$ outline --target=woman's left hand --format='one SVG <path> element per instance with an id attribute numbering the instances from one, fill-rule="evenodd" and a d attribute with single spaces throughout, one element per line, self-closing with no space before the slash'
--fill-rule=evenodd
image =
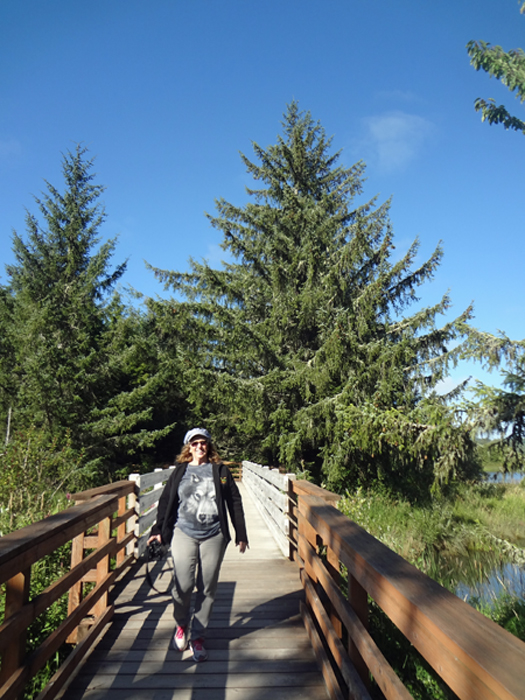
<path id="1" fill-rule="evenodd" d="M 243 541 L 240 541 L 238 544 L 240 553 L 244 553 L 248 547 L 248 543 Z"/>

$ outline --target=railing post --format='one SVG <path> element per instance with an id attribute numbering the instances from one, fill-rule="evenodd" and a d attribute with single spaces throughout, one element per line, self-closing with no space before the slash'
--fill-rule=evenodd
<path id="1" fill-rule="evenodd" d="M 85 533 L 81 533 L 72 540 L 71 563 L 70 570 L 82 562 L 84 555 L 84 541 Z M 72 585 L 69 591 L 68 600 L 68 616 L 74 612 L 82 600 L 82 592 L 83 584 L 81 579 Z M 78 625 L 67 638 L 67 642 L 75 645 L 78 641 Z"/>
<path id="2" fill-rule="evenodd" d="M 287 487 L 286 491 L 288 502 L 287 513 L 286 513 L 288 525 L 287 535 L 289 544 L 289 553 L 288 557 L 290 561 L 295 561 L 298 547 L 297 524 L 297 497 L 295 493 L 293 485 L 296 478 L 295 474 L 286 474 L 287 480 Z"/>
<path id="3" fill-rule="evenodd" d="M 19 610 L 28 602 L 29 598 L 30 581 L 31 567 L 17 574 L 7 581 L 5 585 L 5 609 L 4 622 Z M 26 649 L 27 629 L 24 629 L 9 645 L 5 650 L 2 656 L 2 661 L 0 675 L 0 685 L 3 685 L 16 670 L 21 666 L 25 656 Z"/>
<path id="4" fill-rule="evenodd" d="M 136 559 L 139 555 L 138 550 L 138 545 L 140 533 L 139 530 L 140 508 L 139 496 L 140 492 L 140 476 L 137 472 L 129 475 L 128 480 L 135 482 L 135 490 L 133 494 L 130 494 L 129 506 L 135 510 L 135 515 L 128 522 L 130 531 L 132 527 L 135 535 L 133 545 L 129 545 L 130 549 L 129 553 L 133 552 Z"/>
<path id="5" fill-rule="evenodd" d="M 368 620 L 368 597 L 367 592 L 355 578 L 348 572 L 348 602 L 366 629 L 369 627 Z M 348 650 L 349 657 L 366 687 L 370 689 L 370 675 L 367 667 L 353 640 L 349 637 Z"/>
<path id="6" fill-rule="evenodd" d="M 326 554 L 326 567 L 331 577 L 337 585 L 339 587 L 341 583 L 341 579 L 340 564 L 338 555 L 327 545 Z M 334 628 L 335 633 L 341 640 L 343 635 L 343 626 L 341 620 L 332 604 L 328 603 L 326 607 L 329 614 L 330 620 Z"/>
<path id="7" fill-rule="evenodd" d="M 98 541 L 97 548 L 99 549 L 108 542 L 111 536 L 111 527 L 112 519 L 109 515 L 101 521 L 98 526 Z M 96 585 L 100 586 L 109 572 L 109 555 L 107 555 L 97 564 L 96 571 Z M 97 602 L 93 608 L 93 612 L 96 618 L 102 616 L 106 609 L 108 604 L 108 592 L 106 591 Z"/>
<path id="8" fill-rule="evenodd" d="M 126 529 L 127 525 L 126 521 L 119 524 L 117 531 L 117 545 L 123 540 L 126 534 Z M 127 507 L 127 498 L 128 497 L 124 496 L 119 499 L 118 504 L 118 516 L 121 517 L 125 514 Z M 116 567 L 121 566 L 126 557 L 126 552 L 124 548 L 119 548 L 117 552 L 116 559 Z"/>

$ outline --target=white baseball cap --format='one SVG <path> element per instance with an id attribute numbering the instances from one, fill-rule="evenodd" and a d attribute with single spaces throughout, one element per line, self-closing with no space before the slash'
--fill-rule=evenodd
<path id="1" fill-rule="evenodd" d="M 197 436 L 201 436 L 205 438 L 211 442 L 211 434 L 206 429 L 202 428 L 193 428 L 186 433 L 184 437 L 184 445 L 188 444 L 193 438 Z"/>

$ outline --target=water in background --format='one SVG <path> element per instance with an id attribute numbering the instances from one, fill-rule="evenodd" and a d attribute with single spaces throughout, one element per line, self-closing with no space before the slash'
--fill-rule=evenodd
<path id="1" fill-rule="evenodd" d="M 506 593 L 512 597 L 516 597 L 525 601 L 525 569 L 516 564 L 509 563 L 500 568 L 493 570 L 486 579 L 485 581 L 472 584 L 468 584 L 460 583 L 456 589 L 456 595 L 466 601 L 475 598 L 489 604 L 493 603 L 497 598 Z"/>
<path id="2" fill-rule="evenodd" d="M 503 474 L 502 472 L 488 472 L 486 476 L 486 480 L 493 483 L 518 483 L 524 478 L 524 474 L 519 472 Z"/>
<path id="3" fill-rule="evenodd" d="M 513 597 L 518 597 L 525 601 L 525 568 L 515 563 L 507 563 L 507 564 L 493 568 L 488 576 L 482 576 L 483 580 L 476 582 L 470 579 L 468 583 L 459 583 L 456 588 L 456 594 L 461 598 L 466 601 L 472 598 L 477 598 L 486 603 L 491 604 L 500 596 L 506 593 Z M 523 473 L 512 473 L 504 474 L 500 472 L 487 473 L 487 481 L 494 483 L 518 483 L 525 477 Z M 486 562 L 484 567 L 479 567 L 486 570 Z"/>

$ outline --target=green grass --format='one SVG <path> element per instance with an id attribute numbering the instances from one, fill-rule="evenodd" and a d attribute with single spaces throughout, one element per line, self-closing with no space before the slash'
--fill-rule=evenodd
<path id="1" fill-rule="evenodd" d="M 389 547 L 429 575 L 439 580 L 439 571 L 435 570 L 438 560 L 443 562 L 443 568 L 449 569 L 462 559 L 487 559 L 487 565 L 492 567 L 497 559 L 525 564 L 524 538 L 525 534 L 525 483 L 518 484 L 483 484 L 464 486 L 458 490 L 454 497 L 440 499 L 427 506 L 418 506 L 385 492 L 358 490 L 353 493 L 347 493 L 338 506 L 340 510 Z M 457 581 L 464 581 L 463 572 L 459 571 Z M 443 582 L 454 586 L 454 580 Z"/>

